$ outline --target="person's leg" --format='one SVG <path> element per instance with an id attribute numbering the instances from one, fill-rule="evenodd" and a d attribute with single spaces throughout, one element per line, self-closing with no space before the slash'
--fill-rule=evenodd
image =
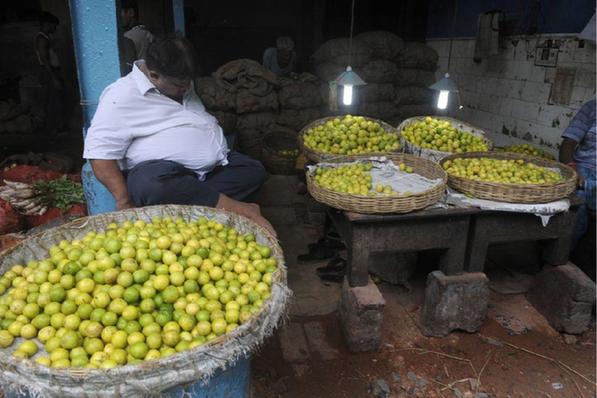
<path id="1" fill-rule="evenodd" d="M 162 204 L 172 204 L 201 205 L 215 207 L 218 201 L 219 193 L 203 181 L 199 181 L 196 174 L 178 163 L 164 160 L 153 160 L 140 163 L 127 173 L 127 185 L 131 201 L 137 206 L 142 206 Z"/>
<path id="2" fill-rule="evenodd" d="M 588 168 L 578 167 L 577 170 L 580 175 L 585 179 L 585 185 L 584 189 L 576 191 L 576 195 L 585 200 L 584 204 L 580 206 L 577 213 L 577 217 L 571 249 L 572 250 L 576 247 L 579 241 L 586 232 L 588 227 L 588 209 L 595 210 L 595 196 L 594 192 L 595 184 L 595 173 Z"/>
<path id="3" fill-rule="evenodd" d="M 209 185 L 214 190 L 236 200 L 243 201 L 250 201 L 256 192 L 265 181 L 267 176 L 264 168 L 260 162 L 237 152 L 232 151 L 228 155 L 228 159 L 229 165 L 218 167 L 207 175 L 205 183 Z"/>

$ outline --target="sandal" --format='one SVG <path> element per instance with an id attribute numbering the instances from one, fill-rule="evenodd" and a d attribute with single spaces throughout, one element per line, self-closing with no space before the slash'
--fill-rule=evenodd
<path id="1" fill-rule="evenodd" d="M 330 249 L 341 250 L 345 249 L 345 245 L 339 240 L 327 237 L 325 237 L 320 239 L 315 243 L 313 243 L 308 245 L 310 249 L 313 248 L 317 246 L 326 248 Z"/>
<path id="2" fill-rule="evenodd" d="M 316 271 L 319 276 L 325 275 L 336 274 L 340 274 L 344 275 L 346 266 L 346 260 L 342 258 L 338 255 L 331 259 L 327 265 L 322 267 L 317 267 Z"/>
<path id="3" fill-rule="evenodd" d="M 297 256 L 297 260 L 300 262 L 319 261 L 333 258 L 336 254 L 336 251 L 331 249 L 319 246 L 315 246 L 313 247 L 309 247 L 309 253 L 305 254 L 301 254 Z"/>

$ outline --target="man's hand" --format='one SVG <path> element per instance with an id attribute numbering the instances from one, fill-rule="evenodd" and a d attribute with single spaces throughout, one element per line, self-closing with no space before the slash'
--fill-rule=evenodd
<path id="1" fill-rule="evenodd" d="M 110 160 L 92 159 L 90 162 L 94 173 L 96 177 L 112 194 L 116 202 L 116 206 L 117 210 L 121 210 L 135 207 L 135 205 L 130 201 L 127 188 L 126 181 L 115 160 Z"/>
<path id="2" fill-rule="evenodd" d="M 122 200 L 116 201 L 116 206 L 117 210 L 123 210 L 136 207 L 135 206 L 128 198 L 124 200 Z"/>

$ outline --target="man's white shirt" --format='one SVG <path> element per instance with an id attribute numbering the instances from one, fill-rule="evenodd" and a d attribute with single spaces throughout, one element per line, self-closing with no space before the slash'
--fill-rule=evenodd
<path id="1" fill-rule="evenodd" d="M 138 66 L 145 61 L 140 60 L 135 62 L 132 71 L 109 86 L 102 92 L 96 112 L 86 135 L 83 158 L 92 159 L 117 160 L 121 169 L 130 169 L 143 161 L 152 160 L 170 160 L 181 164 L 185 167 L 196 172 L 200 180 L 204 180 L 206 174 L 218 166 L 228 164 L 227 155 L 229 151 L 221 128 L 215 118 L 208 113 L 193 89 L 189 89 L 185 95 L 182 104 L 160 93 Z"/>

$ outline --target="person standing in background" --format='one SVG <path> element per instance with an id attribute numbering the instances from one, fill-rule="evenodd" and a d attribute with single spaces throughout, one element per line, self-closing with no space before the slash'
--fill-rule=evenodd
<path id="1" fill-rule="evenodd" d="M 138 13 L 138 3 L 134 0 L 121 0 L 121 23 L 124 33 L 124 37 L 133 41 L 136 49 L 136 59 L 144 59 L 146 51 L 150 43 L 153 42 L 154 38 L 153 34 L 143 25 L 139 22 Z"/>
<path id="2" fill-rule="evenodd" d="M 294 51 L 294 42 L 291 37 L 283 36 L 276 39 L 276 48 L 272 47 L 265 50 L 263 57 L 263 66 L 278 76 L 283 77 L 288 76 L 295 71 L 296 54 Z"/>
<path id="3" fill-rule="evenodd" d="M 580 207 L 574 235 L 573 246 L 574 247 L 587 230 L 588 222 L 588 210 L 594 214 L 596 205 L 595 188 L 596 190 L 596 149 L 597 145 L 596 130 L 596 100 L 594 99 L 585 103 L 571 121 L 569 125 L 562 134 L 563 140 L 560 147 L 559 156 L 559 161 L 575 169 L 578 174 L 578 185 L 577 196 L 581 197 L 585 200 L 586 204 Z"/>
<path id="4" fill-rule="evenodd" d="M 34 47 L 38 62 L 40 67 L 39 78 L 40 85 L 42 89 L 42 96 L 41 101 L 44 105 L 45 123 L 46 128 L 51 135 L 55 135 L 63 129 L 64 125 L 64 100 L 63 83 L 60 74 L 60 62 L 54 47 L 52 37 L 59 23 L 59 19 L 51 13 L 45 12 L 41 12 L 39 20 L 40 28 L 34 39 Z"/>

